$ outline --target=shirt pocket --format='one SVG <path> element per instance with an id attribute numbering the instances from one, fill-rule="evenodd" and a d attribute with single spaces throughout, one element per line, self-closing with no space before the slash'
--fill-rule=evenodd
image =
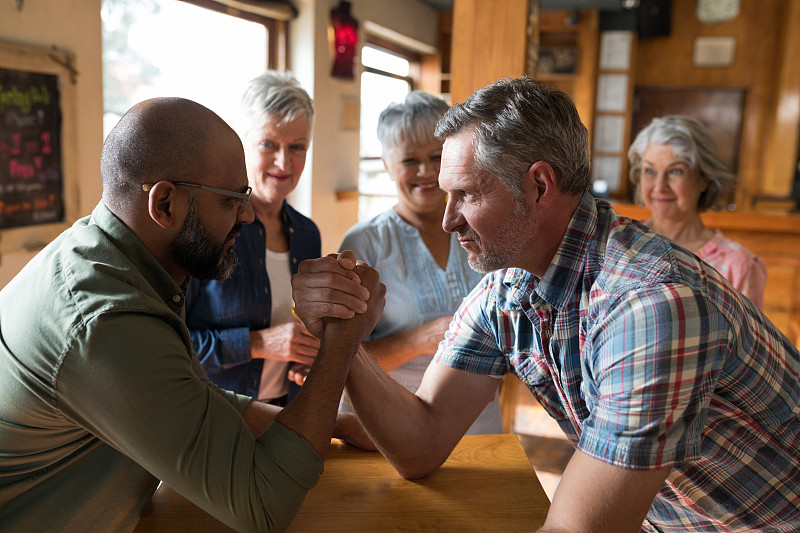
<path id="1" fill-rule="evenodd" d="M 566 411 L 564 410 L 555 385 L 551 369 L 541 354 L 533 351 L 514 351 L 509 358 L 512 369 L 516 375 L 527 387 L 549 415 L 561 423 L 567 419 Z"/>

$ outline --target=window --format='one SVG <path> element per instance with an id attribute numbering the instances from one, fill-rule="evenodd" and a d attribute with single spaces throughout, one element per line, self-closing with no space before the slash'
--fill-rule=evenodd
<path id="1" fill-rule="evenodd" d="M 168 0 L 102 0 L 104 112 L 104 134 L 108 133 L 124 112 L 137 102 L 156 96 L 180 96 L 194 100 L 213 110 L 230 124 L 234 123 L 241 95 L 247 82 L 276 63 L 275 38 L 277 21 L 256 15 L 233 16 L 214 10 L 221 7 L 213 2 L 202 0 L 203 7 L 182 1 Z"/>
<path id="2" fill-rule="evenodd" d="M 360 131 L 359 200 L 358 221 L 367 220 L 396 204 L 396 186 L 385 171 L 381 158 L 381 145 L 377 138 L 376 131 L 379 115 L 391 102 L 402 102 L 413 87 L 412 75 L 418 61 L 413 55 L 389 50 L 367 42 L 362 49 L 361 59 L 364 69 L 361 75 L 361 114 Z"/>

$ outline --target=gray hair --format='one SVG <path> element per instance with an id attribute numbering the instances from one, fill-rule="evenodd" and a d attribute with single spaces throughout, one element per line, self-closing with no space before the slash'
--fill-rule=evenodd
<path id="1" fill-rule="evenodd" d="M 641 172 L 643 155 L 651 145 L 666 145 L 672 148 L 676 157 L 684 161 L 694 170 L 698 172 L 700 179 L 708 184 L 706 190 L 700 195 L 697 208 L 699 212 L 721 208 L 726 198 L 735 185 L 736 176 L 730 172 L 723 161 L 707 127 L 699 121 L 691 117 L 678 115 L 672 115 L 653 119 L 637 136 L 628 151 L 630 181 L 636 186 L 635 199 L 638 204 L 642 205 L 641 192 Z"/>
<path id="2" fill-rule="evenodd" d="M 545 161 L 555 170 L 558 187 L 564 192 L 570 194 L 581 194 L 588 189 L 591 182 L 588 131 L 581 121 L 572 99 L 565 93 L 548 87 L 530 78 L 524 76 L 514 79 L 506 78 L 473 92 L 465 102 L 454 105 L 439 121 L 435 133 L 437 137 L 445 139 L 473 127 L 478 169 L 496 176 L 517 199 L 524 199 L 520 177 L 537 161 Z"/>
<path id="3" fill-rule="evenodd" d="M 272 70 L 268 70 L 250 81 L 242 97 L 241 112 L 238 127 L 240 136 L 244 139 L 255 129 L 260 129 L 270 119 L 280 118 L 280 126 L 301 116 L 307 120 L 309 127 L 313 127 L 315 112 L 313 101 L 291 73 Z"/>
<path id="4" fill-rule="evenodd" d="M 384 156 L 404 142 L 412 142 L 416 144 L 424 144 L 435 139 L 434 132 L 437 122 L 449 108 L 448 104 L 443 100 L 427 93 L 419 91 L 412 91 L 406 97 L 403 103 L 392 103 L 380 113 L 377 128 L 377 137 L 381 143 Z"/>

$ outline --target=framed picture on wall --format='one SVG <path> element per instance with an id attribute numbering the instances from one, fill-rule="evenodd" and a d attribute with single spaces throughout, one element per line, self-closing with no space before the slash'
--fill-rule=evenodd
<path id="1" fill-rule="evenodd" d="M 535 75 L 548 75 L 559 74 L 572 75 L 577 74 L 578 58 L 578 51 L 577 47 L 565 46 L 542 46 L 539 49 L 535 70 Z"/>

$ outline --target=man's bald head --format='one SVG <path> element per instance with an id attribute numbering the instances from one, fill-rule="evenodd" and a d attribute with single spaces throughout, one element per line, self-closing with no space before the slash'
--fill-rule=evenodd
<path id="1" fill-rule="evenodd" d="M 172 97 L 146 100 L 133 106 L 110 132 L 103 145 L 101 163 L 104 202 L 114 212 L 120 215 L 132 214 L 146 197 L 142 190 L 142 184 L 166 180 L 202 182 L 208 172 L 207 168 L 213 148 L 211 144 L 232 137 L 238 139 L 234 131 L 217 115 L 203 106 L 190 100 Z"/>

